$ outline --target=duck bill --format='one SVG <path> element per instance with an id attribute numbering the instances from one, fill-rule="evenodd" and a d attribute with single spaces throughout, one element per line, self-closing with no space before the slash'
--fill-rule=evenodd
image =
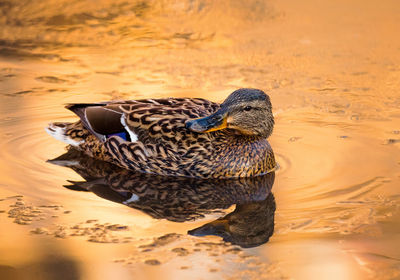
<path id="1" fill-rule="evenodd" d="M 221 110 L 220 110 L 215 113 L 209 116 L 202 118 L 191 120 L 187 122 L 186 123 L 186 127 L 192 131 L 201 133 L 205 133 L 220 130 L 227 128 L 227 120 L 228 116 L 227 113 L 221 112 Z"/>

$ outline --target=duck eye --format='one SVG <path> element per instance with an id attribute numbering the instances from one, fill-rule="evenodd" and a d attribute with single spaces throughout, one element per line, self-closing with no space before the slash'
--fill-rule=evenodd
<path id="1" fill-rule="evenodd" d="M 250 106 L 246 106 L 244 109 L 244 111 L 251 111 L 249 110 L 254 109 Z"/>

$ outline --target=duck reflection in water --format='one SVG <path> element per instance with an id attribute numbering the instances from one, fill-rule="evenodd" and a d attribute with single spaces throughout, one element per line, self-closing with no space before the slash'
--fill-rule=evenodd
<path id="1" fill-rule="evenodd" d="M 67 181 L 72 184 L 64 186 L 71 190 L 92 192 L 98 196 L 111 201 L 123 204 L 141 211 L 157 219 L 165 219 L 176 222 L 183 222 L 202 218 L 207 214 L 218 212 L 222 209 L 226 209 L 235 204 L 235 210 L 225 216 L 189 231 L 188 233 L 195 236 L 217 235 L 224 240 L 243 247 L 255 247 L 267 242 L 274 231 L 274 216 L 276 207 L 274 197 L 271 191 L 275 176 L 274 172 L 262 176 L 233 179 L 197 179 L 193 178 L 160 176 L 133 172 L 109 163 L 93 159 L 70 147 L 67 153 L 48 161 L 54 164 L 71 168 L 86 180 L 84 181 Z"/>

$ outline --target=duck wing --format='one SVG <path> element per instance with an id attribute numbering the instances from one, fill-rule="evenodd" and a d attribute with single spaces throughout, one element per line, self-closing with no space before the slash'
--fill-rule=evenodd
<path id="1" fill-rule="evenodd" d="M 139 141 L 145 143 L 154 143 L 160 138 L 167 140 L 175 139 L 179 140 L 186 129 L 185 128 L 185 121 L 189 119 L 201 117 L 215 112 L 219 106 L 218 104 L 204 99 L 192 98 L 168 98 L 164 99 L 151 99 L 107 102 L 88 104 L 81 103 L 77 104 L 70 104 L 65 107 L 74 112 L 81 120 L 84 126 L 94 135 L 103 142 L 108 138 L 116 135 L 128 141 L 133 142 Z"/>

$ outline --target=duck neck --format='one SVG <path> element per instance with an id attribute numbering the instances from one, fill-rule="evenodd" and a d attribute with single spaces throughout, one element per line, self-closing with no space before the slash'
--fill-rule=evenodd
<path id="1" fill-rule="evenodd" d="M 240 133 L 238 130 L 230 129 L 225 129 L 224 133 L 226 136 L 227 137 L 235 139 L 236 141 L 240 141 L 244 143 L 250 143 L 257 142 L 264 139 L 266 139 L 268 138 L 262 135 L 248 135 Z"/>

